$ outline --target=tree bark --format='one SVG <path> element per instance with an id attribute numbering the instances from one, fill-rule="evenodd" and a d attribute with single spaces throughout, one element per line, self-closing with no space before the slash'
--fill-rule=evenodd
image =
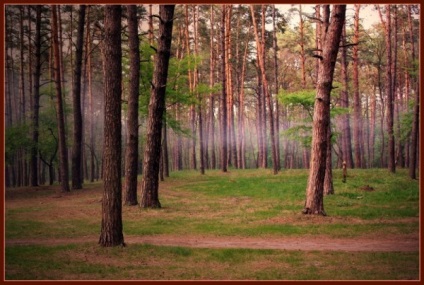
<path id="1" fill-rule="evenodd" d="M 52 33 L 53 41 L 54 63 L 54 67 L 55 71 L 54 74 L 54 78 L 56 89 L 56 95 L 57 99 L 56 106 L 57 119 L 58 123 L 59 145 L 59 157 L 61 180 L 61 187 L 63 192 L 70 192 L 69 184 L 68 161 L 68 156 L 66 142 L 65 132 L 64 113 L 63 106 L 61 82 L 60 63 L 58 34 L 56 5 L 52 5 Z"/>
<path id="2" fill-rule="evenodd" d="M 214 169 L 216 168 L 216 164 L 215 141 L 215 117 L 214 113 L 215 107 L 215 95 L 212 91 L 209 96 L 209 127 L 208 142 L 210 139 L 210 152 L 211 168 Z M 211 28 L 210 51 L 210 69 L 209 74 L 210 88 L 213 88 L 215 82 L 214 80 L 215 64 L 214 40 L 214 25 L 215 23 L 214 19 L 214 15 L 213 4 L 210 8 L 211 18 Z"/>
<path id="3" fill-rule="evenodd" d="M 333 5 L 333 10 L 327 32 L 323 35 L 322 56 L 321 64 L 319 71 L 317 85 L 317 91 L 314 109 L 313 124 L 311 163 L 306 194 L 306 199 L 303 212 L 305 214 L 311 214 L 326 215 L 324 210 L 323 195 L 327 153 L 327 144 L 328 140 L 327 136 L 330 120 L 330 94 L 332 89 L 332 85 L 335 65 L 343 26 L 345 18 L 346 5 Z"/>
<path id="4" fill-rule="evenodd" d="M 262 78 L 263 88 L 265 98 L 269 109 L 268 111 L 270 128 L 271 140 L 272 153 L 273 167 L 273 173 L 276 174 L 278 173 L 278 168 L 276 152 L 275 139 L 274 123 L 273 108 L 268 88 L 268 82 L 266 77 L 265 60 L 264 54 L 265 50 L 265 38 L 264 31 L 262 31 L 262 41 L 259 40 L 258 31 L 254 13 L 253 6 L 254 5 L 250 5 L 252 18 L 253 20 L 253 25 L 255 33 L 255 37 L 257 46 L 257 53 L 261 56 L 258 56 L 260 69 Z M 262 14 L 263 22 L 265 16 L 264 11 Z M 264 29 L 264 21 L 262 25 Z"/>
<path id="5" fill-rule="evenodd" d="M 222 83 L 221 105 L 220 112 L 221 118 L 220 122 L 221 130 L 221 168 L 222 172 L 227 172 L 228 147 L 227 142 L 227 108 L 226 104 L 227 100 L 226 79 L 226 67 L 225 60 L 226 56 L 225 37 L 226 33 L 225 32 L 225 23 L 226 9 L 225 5 L 222 5 L 221 31 L 221 61 Z"/>
<path id="6" fill-rule="evenodd" d="M 414 91 L 415 95 L 413 125 L 412 124 L 411 141 L 410 153 L 409 166 L 409 175 L 411 179 L 417 179 L 416 173 L 417 163 L 417 151 L 419 139 L 419 103 L 420 99 L 419 94 L 419 81 L 415 79 L 413 82 L 414 84 Z M 415 57 L 415 50 L 413 26 L 411 12 L 411 8 L 412 7 L 408 6 L 408 17 L 409 33 L 411 41 L 412 47 L 411 51 L 412 55 L 412 63 L 415 71 L 416 58 Z"/>
<path id="7" fill-rule="evenodd" d="M 175 5 L 159 5 L 159 12 L 160 21 L 159 28 L 159 36 L 157 54 L 155 61 L 155 65 L 151 92 L 151 96 L 149 104 L 149 115 L 147 125 L 147 132 L 146 145 L 144 153 L 143 172 L 141 195 L 141 201 L 140 206 L 144 208 L 161 208 L 158 195 L 159 181 L 158 181 L 161 140 L 162 120 L 165 107 L 165 95 L 172 37 L 173 19 Z"/>
<path id="8" fill-rule="evenodd" d="M 248 45 L 249 41 L 247 39 L 246 41 L 244 55 L 242 60 L 243 60 L 241 75 L 241 80 L 239 94 L 239 108 L 238 112 L 239 134 L 239 153 L 238 157 L 239 161 L 238 164 L 240 168 L 245 169 L 246 167 L 246 149 L 245 126 L 245 120 L 244 113 L 245 115 L 244 109 L 245 105 L 244 98 L 244 83 L 248 51 Z"/>
<path id="9" fill-rule="evenodd" d="M 32 94 L 33 94 L 32 117 L 32 140 L 33 144 L 31 150 L 31 159 L 30 161 L 31 167 L 30 166 L 31 171 L 30 176 L 31 182 L 31 186 L 38 186 L 38 152 L 39 130 L 39 111 L 40 89 L 41 63 L 41 6 L 37 4 L 36 8 L 36 22 L 34 44 L 35 51 L 34 58 L 34 65 L 32 77 L 33 77 Z"/>
<path id="10" fill-rule="evenodd" d="M 341 138 L 342 144 L 343 160 L 346 161 L 347 167 L 354 168 L 354 163 L 352 153 L 352 146 L 350 120 L 350 114 L 345 114 L 341 116 L 341 121 L 342 129 Z M 343 47 L 341 51 L 342 52 L 341 59 L 341 68 L 343 89 L 340 97 L 341 102 L 340 106 L 344 108 L 349 108 L 349 103 L 348 84 L 349 86 L 348 71 L 347 51 L 346 42 L 346 26 L 344 25 L 342 33 L 342 41 Z"/>
<path id="11" fill-rule="evenodd" d="M 136 5 L 127 5 L 128 17 L 128 32 L 130 69 L 129 74 L 128 116 L 127 119 L 127 146 L 125 152 L 125 161 L 126 165 L 125 178 L 125 196 L 124 201 L 125 205 L 129 206 L 138 204 L 137 199 L 137 172 L 138 160 L 138 111 L 139 105 L 138 101 L 139 93 L 140 71 L 140 58 L 139 49 L 138 26 L 137 9 Z"/>
<path id="12" fill-rule="evenodd" d="M 72 93 L 73 97 L 73 110 L 74 122 L 73 139 L 74 139 L 72 151 L 72 189 L 82 189 L 83 180 L 82 163 L 82 140 L 83 126 L 81 108 L 81 75 L 82 63 L 83 43 L 85 19 L 85 13 L 86 5 L 80 5 L 76 47 L 75 62 L 73 89 Z"/>
<path id="13" fill-rule="evenodd" d="M 393 127 L 394 111 L 394 101 L 392 81 L 392 50 L 391 37 L 392 33 L 391 28 L 391 5 L 386 5 L 386 52 L 387 56 L 386 73 L 386 81 L 387 103 L 387 120 L 388 142 L 388 168 L 390 172 L 395 173 L 395 169 L 396 165 L 395 160 L 395 144 Z"/>
<path id="14" fill-rule="evenodd" d="M 363 159 L 363 142 L 362 129 L 363 127 L 362 116 L 361 99 L 359 89 L 359 62 L 358 53 L 359 49 L 356 44 L 353 48 L 353 74 L 354 96 L 354 133 L 355 161 L 354 163 L 356 167 L 361 168 L 364 166 Z M 360 5 L 356 3 L 355 8 L 354 35 L 354 41 L 355 43 L 359 42 L 359 17 Z"/>
<path id="15" fill-rule="evenodd" d="M 275 5 L 273 5 L 272 8 L 273 35 L 274 65 L 274 83 L 275 93 L 277 97 L 279 93 L 279 86 L 278 73 L 279 73 L 277 56 L 278 50 L 276 30 L 276 12 Z M 279 132 L 280 124 L 280 113 L 279 106 L 280 104 L 276 98 L 276 105 L 275 124 L 276 122 L 275 129 L 276 147 L 277 169 L 279 170 L 281 169 L 280 150 L 280 136 Z"/>
<path id="16" fill-rule="evenodd" d="M 105 126 L 104 130 L 103 171 L 104 188 L 102 202 L 102 215 L 101 232 L 99 240 L 99 244 L 104 247 L 124 245 L 123 229 L 122 224 L 122 200 L 121 177 L 121 88 L 122 69 L 121 64 L 122 57 L 121 42 L 121 19 L 122 9 L 120 5 L 107 5 L 105 8 L 103 49 L 104 57 L 103 61 L 105 102 L 104 116 L 104 122 Z"/>

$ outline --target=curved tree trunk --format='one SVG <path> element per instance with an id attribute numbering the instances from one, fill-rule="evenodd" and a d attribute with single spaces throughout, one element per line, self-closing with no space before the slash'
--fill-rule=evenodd
<path id="1" fill-rule="evenodd" d="M 159 30 L 158 52 L 155 61 L 155 66 L 153 78 L 153 83 L 149 105 L 149 115 L 147 125 L 147 132 L 146 145 L 144 153 L 143 172 L 141 195 L 141 201 L 140 206 L 144 208 L 161 208 L 158 193 L 159 183 L 158 179 L 161 142 L 162 120 L 165 107 L 165 96 L 171 45 L 172 38 L 173 18 L 175 5 L 160 5 L 159 10 L 160 21 Z"/>
<path id="2" fill-rule="evenodd" d="M 322 56 L 321 64 L 319 71 L 317 85 L 317 91 L 314 109 L 313 124 L 311 163 L 306 194 L 306 199 L 303 214 L 313 214 L 326 215 L 324 210 L 323 195 L 324 183 L 326 167 L 327 151 L 327 144 L 328 140 L 327 136 L 330 120 L 330 94 L 332 89 L 332 85 L 335 65 L 343 26 L 345 18 L 346 5 L 333 5 L 332 15 L 327 32 L 323 35 Z"/>

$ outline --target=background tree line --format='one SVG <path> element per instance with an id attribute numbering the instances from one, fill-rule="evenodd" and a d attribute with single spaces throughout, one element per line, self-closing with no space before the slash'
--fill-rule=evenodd
<path id="1" fill-rule="evenodd" d="M 175 5 L 171 51 L 166 88 L 166 98 L 161 127 L 160 178 L 165 179 L 172 170 L 197 169 L 203 174 L 207 169 L 250 168 L 272 168 L 276 174 L 280 169 L 309 168 L 314 100 L 321 49 L 320 35 L 325 29 L 325 10 L 318 4 L 312 14 L 305 13 L 303 5 L 292 5 L 284 13 L 272 5 Z M 68 180 L 72 181 L 71 188 L 80 189 L 84 182 L 101 179 L 104 175 L 104 131 L 105 127 L 104 72 L 109 62 L 104 62 L 105 48 L 104 6 L 94 5 L 5 5 L 5 137 L 6 185 L 10 187 L 45 184 L 60 181 L 65 192 L 69 189 Z M 419 5 L 387 5 L 374 7 L 381 23 L 368 28 L 362 26 L 361 5 L 352 5 L 353 14 L 346 17 L 335 67 L 333 89 L 331 95 L 331 161 L 334 167 L 341 167 L 344 160 L 350 168 L 388 167 L 392 172 L 397 167 L 410 167 L 410 177 L 415 178 L 418 158 L 419 78 L 418 69 Z M 134 154 L 122 155 L 120 175 L 127 177 L 143 173 L 142 164 L 147 137 L 147 118 L 159 37 L 157 7 L 138 5 L 134 14 L 124 7 L 121 18 L 122 56 L 121 136 L 123 154 L 128 150 L 130 142 L 137 147 L 137 160 Z M 133 74 L 134 50 L 139 52 L 138 76 Z M 131 41 L 130 35 L 136 21 L 138 42 Z M 131 95 L 137 89 L 136 100 Z"/>

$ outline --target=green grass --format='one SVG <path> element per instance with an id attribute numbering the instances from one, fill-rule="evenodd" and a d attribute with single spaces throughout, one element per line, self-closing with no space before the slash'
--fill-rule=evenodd
<path id="1" fill-rule="evenodd" d="M 81 280 L 103 279 L 108 280 L 125 279 L 152 280 L 186 279 L 221 280 L 225 279 L 242 280 L 392 280 L 418 279 L 418 255 L 414 253 L 364 253 L 287 251 L 240 249 L 195 249 L 179 247 L 140 245 L 130 245 L 124 248 L 103 248 L 88 244 L 60 246 L 15 246 L 6 248 L 6 280 L 16 279 L 25 280 L 54 280 L 58 279 Z"/>
<path id="2" fill-rule="evenodd" d="M 195 171 L 172 172 L 170 177 L 160 184 L 159 196 L 163 209 L 142 209 L 138 207 L 123 207 L 123 221 L 124 235 L 174 235 L 242 237 L 295 237 L 322 236 L 340 238 L 368 238 L 417 234 L 419 230 L 419 182 L 408 179 L 406 170 L 401 169 L 392 175 L 385 169 L 349 170 L 347 182 L 342 184 L 340 170 L 334 170 L 334 180 L 335 194 L 323 198 L 327 217 L 302 216 L 308 170 L 284 170 L 274 176 L 270 170 L 231 170 L 227 173 L 208 171 L 204 176 Z M 418 278 L 418 253 L 394 253 L 291 252 L 232 249 L 196 249 L 180 247 L 158 247 L 142 245 L 132 245 L 123 249 L 103 249 L 95 245 L 80 244 L 61 246 L 6 246 L 6 279 L 222 279 L 401 279 Z M 33 239 L 74 238 L 98 235 L 100 231 L 102 183 L 86 183 L 83 189 L 61 196 L 56 193 L 57 187 L 6 189 L 5 233 L 6 239 Z M 366 192 L 359 188 L 365 185 L 373 187 L 376 191 Z M 99 262 L 92 256 L 98 255 L 109 262 Z M 346 264 L 344 270 L 339 270 L 340 264 Z M 396 261 L 402 265 L 396 269 Z"/>

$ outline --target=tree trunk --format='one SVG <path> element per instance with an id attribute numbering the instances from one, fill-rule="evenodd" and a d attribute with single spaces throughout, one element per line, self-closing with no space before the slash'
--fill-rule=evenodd
<path id="1" fill-rule="evenodd" d="M 327 147 L 326 162 L 326 166 L 324 184 L 324 193 L 325 195 L 329 195 L 334 194 L 333 178 L 332 171 L 332 146 L 331 139 L 332 135 L 331 126 L 331 122 L 330 120 L 327 132 Z"/>
<path id="2" fill-rule="evenodd" d="M 56 87 L 56 98 L 57 96 L 56 108 L 58 125 L 59 143 L 59 159 L 61 174 L 61 187 L 63 192 L 70 192 L 69 186 L 68 159 L 65 132 L 64 113 L 62 96 L 61 81 L 59 47 L 58 37 L 56 5 L 52 5 L 52 30 L 53 44 L 55 76 L 54 80 Z"/>
<path id="3" fill-rule="evenodd" d="M 387 55 L 386 74 L 386 78 L 387 108 L 387 120 L 388 142 L 388 168 L 390 172 L 395 173 L 395 166 L 396 168 L 395 159 L 395 145 L 393 128 L 394 110 L 392 78 L 392 54 L 391 33 L 392 35 L 391 26 L 391 18 L 390 5 L 386 5 L 386 51 Z"/>
<path id="4" fill-rule="evenodd" d="M 363 125 L 362 120 L 361 99 L 359 89 L 359 62 L 358 53 L 359 49 L 356 44 L 353 48 L 353 74 L 354 96 L 354 136 L 355 158 L 355 166 L 361 169 L 364 165 L 363 160 L 363 140 L 362 131 Z M 356 4 L 355 7 L 354 37 L 354 42 L 357 43 L 359 42 L 359 18 L 360 4 Z"/>
<path id="5" fill-rule="evenodd" d="M 220 123 L 221 127 L 221 169 L 223 172 L 227 172 L 228 147 L 227 144 L 227 109 L 226 105 L 227 101 L 226 78 L 226 67 L 225 60 L 226 56 L 225 41 L 225 21 L 226 9 L 225 5 L 222 5 L 221 33 L 221 62 L 222 80 L 222 84 L 221 107 L 220 109 L 221 117 Z"/>
<path id="6" fill-rule="evenodd" d="M 209 102 L 209 131 L 208 138 L 210 141 L 210 148 L 211 152 L 210 154 L 211 166 L 212 170 L 216 168 L 215 140 L 215 118 L 214 114 L 215 106 L 215 95 L 212 91 L 209 96 L 210 97 Z M 210 51 L 210 75 L 209 73 L 210 81 L 210 89 L 214 86 L 215 58 L 214 45 L 213 41 L 214 37 L 214 17 L 213 4 L 210 8 L 211 14 L 211 28 Z"/>
<path id="7" fill-rule="evenodd" d="M 419 94 L 419 81 L 415 79 L 413 82 L 415 86 L 414 91 L 415 95 L 413 125 L 412 124 L 411 141 L 410 153 L 409 166 L 409 175 L 411 179 L 417 179 L 416 173 L 417 163 L 417 151 L 419 139 L 419 103 L 420 99 Z M 410 38 L 412 42 L 412 58 L 413 70 L 415 71 L 416 65 L 414 38 L 413 35 L 414 35 L 413 28 L 411 12 L 411 8 L 412 7 L 408 6 L 408 18 L 409 30 Z"/>
<path id="8" fill-rule="evenodd" d="M 304 22 L 302 12 L 302 5 L 299 5 L 299 23 L 300 43 L 299 41 L 300 49 L 301 64 L 302 78 L 302 88 L 305 89 L 306 87 L 306 75 L 305 62 L 306 60 L 304 48 L 305 43 L 304 42 Z"/>
<path id="9" fill-rule="evenodd" d="M 273 173 L 276 174 L 278 173 L 278 168 L 276 152 L 275 139 L 274 124 L 273 107 L 271 101 L 271 97 L 269 93 L 268 86 L 266 75 L 265 62 L 264 54 L 265 44 L 265 36 L 262 30 L 262 41 L 260 41 L 258 35 L 258 31 L 256 22 L 253 7 L 253 5 L 250 5 L 252 18 L 256 41 L 257 47 L 257 51 L 260 56 L 258 57 L 259 61 L 259 64 L 261 72 L 263 87 L 264 94 L 268 105 L 269 113 L 268 111 L 269 117 L 270 128 L 271 140 L 272 153 L 273 167 Z M 263 21 L 265 16 L 263 9 L 262 17 Z M 263 28 L 264 28 L 264 21 L 262 24 Z"/>
<path id="10" fill-rule="evenodd" d="M 82 164 L 82 140 L 83 126 L 81 110 L 81 74 L 82 64 L 83 42 L 84 33 L 85 15 L 85 5 L 80 5 L 79 17 L 76 48 L 73 90 L 72 92 L 73 96 L 73 106 L 74 124 L 73 139 L 74 139 L 72 151 L 72 189 L 82 189 L 83 179 Z"/>
<path id="11" fill-rule="evenodd" d="M 104 122 L 105 126 L 104 131 L 103 169 L 104 187 L 102 202 L 102 215 L 101 232 L 99 240 L 99 244 L 104 247 L 116 246 L 120 245 L 125 246 L 124 242 L 122 222 L 122 200 L 121 175 L 121 89 L 122 67 L 121 66 L 122 55 L 121 44 L 121 16 L 122 10 L 120 5 L 108 5 L 105 7 L 103 52 L 104 76 L 104 89 L 105 97 Z"/>
<path id="12" fill-rule="evenodd" d="M 39 111 L 40 89 L 41 63 L 41 6 L 37 4 L 36 8 L 36 18 L 35 37 L 34 42 L 35 52 L 34 56 L 33 81 L 32 92 L 33 96 L 32 115 L 32 142 L 33 144 L 31 150 L 31 175 L 31 186 L 38 186 L 38 158 L 39 122 Z"/>
<path id="13" fill-rule="evenodd" d="M 335 65 L 343 26 L 345 18 L 346 5 L 333 5 L 331 20 L 329 24 L 327 32 L 323 35 L 322 56 L 321 64 L 319 71 L 317 85 L 317 91 L 314 109 L 313 124 L 311 163 L 306 194 L 306 199 L 303 212 L 305 214 L 313 214 L 326 215 L 324 210 L 323 195 L 327 155 L 327 144 L 328 140 L 327 136 L 330 120 L 330 94 L 332 89 L 332 85 Z"/>
<path id="14" fill-rule="evenodd" d="M 341 123 L 342 127 L 341 132 L 343 159 L 346 163 L 348 168 L 354 168 L 354 163 L 352 153 L 352 146 L 350 122 L 350 114 L 345 114 L 341 116 Z M 344 25 L 342 33 L 342 41 L 343 47 L 341 51 L 342 52 L 341 61 L 341 65 L 342 79 L 343 89 L 341 92 L 341 102 L 340 106 L 344 108 L 349 108 L 349 103 L 348 84 L 349 86 L 348 71 L 347 51 L 346 42 L 346 25 Z"/>
<path id="15" fill-rule="evenodd" d="M 239 153 L 238 157 L 239 161 L 238 164 L 240 168 L 245 169 L 246 167 L 246 147 L 245 128 L 245 124 L 244 109 L 245 105 L 244 98 L 244 81 L 247 61 L 248 49 L 248 45 L 249 41 L 247 40 L 245 45 L 245 49 L 243 59 L 242 69 L 241 74 L 241 78 L 239 94 L 239 107 L 238 112 L 239 134 Z"/>
<path id="16" fill-rule="evenodd" d="M 129 56 L 130 64 L 128 106 L 127 129 L 127 146 L 125 152 L 125 169 L 125 196 L 124 201 L 125 205 L 129 206 L 138 204 L 137 199 L 137 182 L 138 150 L 138 111 L 139 105 L 138 101 L 139 93 L 140 69 L 140 56 L 139 49 L 138 26 L 137 9 L 136 5 L 127 5 L 128 17 L 128 26 Z"/>
<path id="17" fill-rule="evenodd" d="M 279 86 L 278 73 L 279 73 L 277 56 L 278 50 L 276 30 L 275 13 L 276 12 L 275 5 L 273 5 L 272 8 L 273 35 L 273 39 L 274 61 L 274 83 L 275 93 L 277 97 L 279 93 Z M 277 165 L 277 169 L 279 170 L 281 169 L 280 150 L 280 137 L 279 133 L 280 123 L 280 113 L 279 108 L 280 102 L 279 104 L 278 99 L 276 99 L 276 109 L 275 122 L 276 124 L 275 129 L 276 147 Z"/>
<path id="18" fill-rule="evenodd" d="M 159 36 L 157 54 L 155 61 L 155 66 L 150 100 L 149 105 L 149 115 L 147 125 L 147 132 L 146 145 L 144 153 L 143 172 L 141 195 L 141 201 L 140 206 L 144 208 L 161 208 L 158 193 L 159 183 L 158 179 L 159 169 L 159 162 L 161 143 L 162 120 L 165 107 L 165 95 L 172 37 L 173 19 L 175 5 L 159 5 L 159 12 L 160 21 L 159 30 Z"/>
<path id="19" fill-rule="evenodd" d="M 21 120 L 24 124 L 26 120 L 26 103 L 25 76 L 24 55 L 24 26 L 23 22 L 24 14 L 24 8 L 25 7 L 21 6 L 19 7 L 20 11 L 20 79 L 19 83 L 21 106 Z"/>

